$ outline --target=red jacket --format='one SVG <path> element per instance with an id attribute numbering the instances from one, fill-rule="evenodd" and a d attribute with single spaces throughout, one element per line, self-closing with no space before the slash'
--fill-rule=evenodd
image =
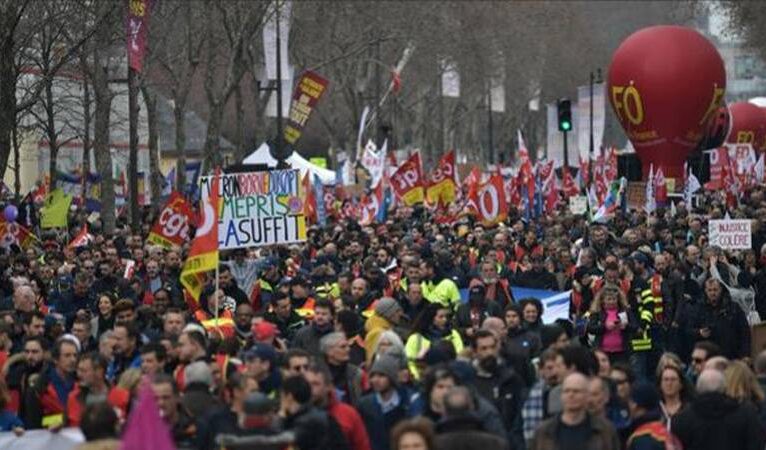
<path id="1" fill-rule="evenodd" d="M 339 425 L 343 434 L 350 446 L 351 450 L 371 450 L 369 439 L 364 423 L 359 414 L 353 407 L 345 403 L 338 401 L 333 390 L 329 395 L 327 409 L 328 413 L 334 418 Z"/>
<path id="2" fill-rule="evenodd" d="M 82 393 L 79 382 L 69 394 L 66 406 L 66 420 L 67 426 L 74 427 L 79 427 L 82 414 L 86 406 L 80 402 L 85 399 L 81 397 Z M 128 391 L 122 388 L 115 387 L 110 389 L 107 395 L 107 402 L 114 408 L 119 411 L 120 415 L 123 419 L 127 417 L 127 409 L 130 399 L 130 395 Z"/>

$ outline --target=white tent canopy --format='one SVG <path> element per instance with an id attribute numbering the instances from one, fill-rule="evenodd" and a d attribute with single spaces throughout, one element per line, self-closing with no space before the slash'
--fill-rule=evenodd
<path id="1" fill-rule="evenodd" d="M 320 179 L 323 184 L 334 184 L 336 179 L 336 175 L 334 171 L 328 170 L 311 163 L 295 151 L 285 160 L 292 168 L 299 169 L 302 177 L 309 171 Z M 263 143 L 257 150 L 242 160 L 242 164 L 264 164 L 270 168 L 275 168 L 278 161 L 271 156 L 269 148 L 267 144 Z"/>

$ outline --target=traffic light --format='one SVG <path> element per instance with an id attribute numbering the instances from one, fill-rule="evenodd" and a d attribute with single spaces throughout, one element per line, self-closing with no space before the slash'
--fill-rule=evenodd
<path id="1" fill-rule="evenodd" d="M 561 99 L 557 102 L 558 116 L 558 125 L 559 131 L 568 132 L 572 130 L 572 125 L 571 102 L 569 99 Z"/>

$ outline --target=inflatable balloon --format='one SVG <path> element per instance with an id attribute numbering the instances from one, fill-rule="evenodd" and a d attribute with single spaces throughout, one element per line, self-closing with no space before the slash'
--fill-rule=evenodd
<path id="1" fill-rule="evenodd" d="M 9 222 L 14 222 L 16 219 L 18 215 L 18 210 L 16 206 L 11 204 L 10 204 L 5 207 L 4 212 L 4 218 Z"/>
<path id="2" fill-rule="evenodd" d="M 729 114 L 731 118 L 731 126 L 725 142 L 732 144 L 752 144 L 753 148 L 758 152 L 766 151 L 766 110 L 752 103 L 743 101 L 734 103 L 729 106 Z"/>
<path id="3" fill-rule="evenodd" d="M 709 123 L 723 103 L 726 80 L 723 60 L 713 45 L 702 35 L 693 29 L 679 26 L 652 26 L 638 31 L 627 38 L 614 53 L 608 72 L 608 94 L 612 108 L 633 145 L 641 161 L 644 177 L 648 176 L 650 164 L 663 169 L 665 177 L 680 178 L 683 174 L 683 165 L 689 153 L 696 148 L 702 139 Z"/>

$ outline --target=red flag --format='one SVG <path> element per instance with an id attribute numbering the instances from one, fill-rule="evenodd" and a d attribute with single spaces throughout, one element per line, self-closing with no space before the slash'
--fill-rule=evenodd
<path id="1" fill-rule="evenodd" d="M 428 201 L 432 203 L 440 203 L 438 202 L 450 203 L 454 201 L 456 197 L 455 166 L 455 155 L 454 150 L 442 156 L 438 164 L 434 169 L 430 177 L 426 194 Z"/>
<path id="2" fill-rule="evenodd" d="M 88 225 L 89 224 L 85 223 L 78 234 L 76 235 L 68 245 L 69 248 L 75 248 L 87 246 L 93 239 L 93 236 L 89 233 L 88 229 Z"/>
<path id="3" fill-rule="evenodd" d="M 667 204 L 668 200 L 667 186 L 662 169 L 663 168 L 659 168 L 656 173 L 654 179 L 654 189 L 655 199 L 658 205 L 663 205 Z"/>
<path id="4" fill-rule="evenodd" d="M 219 261 L 218 244 L 218 224 L 219 210 L 221 201 L 219 193 L 220 185 L 220 169 L 217 168 L 214 177 L 209 180 L 209 194 L 201 199 L 200 211 L 200 225 L 197 229 L 187 258 L 182 269 L 180 280 L 183 286 L 188 290 L 191 297 L 198 302 L 201 294 L 205 272 L 215 270 L 218 266 Z"/>
<path id="5" fill-rule="evenodd" d="M 719 190 L 723 188 L 724 174 L 729 165 L 729 159 L 727 147 L 720 147 L 710 152 L 710 180 L 703 186 L 708 190 Z"/>
<path id="6" fill-rule="evenodd" d="M 593 175 L 596 189 L 596 193 L 599 204 L 602 204 L 607 194 L 608 184 L 605 178 L 605 165 L 604 156 L 601 154 L 599 154 L 595 162 Z"/>
<path id="7" fill-rule="evenodd" d="M 358 213 L 360 214 L 359 219 L 359 224 L 362 226 L 366 226 L 372 224 L 376 219 L 383 205 L 383 187 L 382 182 L 379 182 L 369 195 L 365 194 L 362 197 L 360 201 Z"/>
<path id="8" fill-rule="evenodd" d="M 148 237 L 148 241 L 156 244 L 168 249 L 181 246 L 189 239 L 189 225 L 193 220 L 194 215 L 188 202 L 178 191 L 173 191 L 161 212 Z"/>
<path id="9" fill-rule="evenodd" d="M 562 182 L 563 186 L 563 192 L 566 198 L 574 196 L 579 195 L 580 191 L 573 178 L 570 171 L 564 166 L 562 169 L 563 178 Z"/>
<path id="10" fill-rule="evenodd" d="M 508 214 L 508 202 L 505 196 L 505 193 L 502 176 L 493 175 L 486 183 L 482 184 L 479 190 L 475 192 L 473 196 L 468 198 L 468 203 L 469 209 L 473 211 L 485 226 L 493 226 L 505 220 Z"/>
<path id="11" fill-rule="evenodd" d="M 547 178 L 544 182 L 543 187 L 543 191 L 545 202 L 545 208 L 546 212 L 551 213 L 554 211 L 556 206 L 558 202 L 558 189 L 555 171 L 551 171 Z"/>
<path id="12" fill-rule="evenodd" d="M 140 73 L 143 68 L 143 62 L 146 50 L 148 37 L 149 14 L 153 5 L 153 0 L 128 0 L 128 16 L 125 24 L 126 28 L 128 61 L 130 68 Z"/>
<path id="13" fill-rule="evenodd" d="M 606 180 L 606 184 L 609 185 L 613 181 L 617 179 L 618 175 L 618 159 L 616 151 L 614 147 L 610 147 L 607 156 L 606 163 L 604 169 L 604 173 Z"/>
<path id="14" fill-rule="evenodd" d="M 526 186 L 528 195 L 529 205 L 534 205 L 535 188 L 535 179 L 533 167 L 530 159 L 528 150 L 526 146 L 520 131 L 517 131 L 519 146 L 518 153 L 520 164 L 519 170 L 520 184 L 522 186 Z"/>
<path id="15" fill-rule="evenodd" d="M 424 181 L 422 173 L 422 166 L 419 152 L 415 152 L 408 160 L 403 163 L 391 177 L 390 181 L 393 189 L 397 197 L 401 199 L 405 205 L 411 206 L 418 203 L 423 203 L 425 196 Z"/>
<path id="16" fill-rule="evenodd" d="M 316 224 L 318 220 L 317 209 L 317 199 L 310 179 L 311 175 L 311 171 L 307 171 L 302 180 L 301 184 L 305 199 L 304 206 L 304 213 L 307 221 L 312 224 Z"/>
<path id="17" fill-rule="evenodd" d="M 391 81 L 392 89 L 392 93 L 396 95 L 397 94 L 401 91 L 401 74 L 395 69 L 391 71 L 392 80 Z"/>
<path id="18" fill-rule="evenodd" d="M 590 162 L 588 158 L 583 159 L 582 157 L 579 158 L 580 166 L 580 170 L 579 172 L 581 183 L 580 189 L 587 189 L 589 185 L 590 181 L 589 176 Z"/>

